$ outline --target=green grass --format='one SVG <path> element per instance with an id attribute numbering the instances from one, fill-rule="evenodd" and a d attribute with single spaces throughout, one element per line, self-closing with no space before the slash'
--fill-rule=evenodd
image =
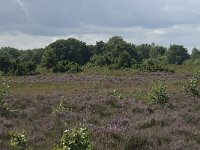
<path id="1" fill-rule="evenodd" d="M 86 90 L 91 88 L 91 84 L 87 83 L 81 84 L 83 83 L 71 82 L 47 82 L 43 83 L 37 82 L 39 83 L 12 83 L 11 86 L 10 91 L 9 89 L 10 94 L 17 95 L 48 95 L 52 93 L 53 92 L 59 92 L 69 94 L 67 93 L 72 93 L 76 90 Z"/>
<path id="2" fill-rule="evenodd" d="M 174 69 L 175 71 L 175 73 L 179 74 L 188 73 L 191 74 L 189 73 L 193 73 L 197 71 L 198 70 L 200 70 L 200 65 L 195 65 L 197 66 L 193 65 L 166 65 L 169 67 Z"/>

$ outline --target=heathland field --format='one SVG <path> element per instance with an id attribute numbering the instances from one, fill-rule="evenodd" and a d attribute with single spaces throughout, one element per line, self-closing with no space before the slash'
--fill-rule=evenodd
<path id="1" fill-rule="evenodd" d="M 82 126 L 87 127 L 90 135 L 90 140 L 94 149 L 101 150 L 140 150 L 144 149 L 149 150 L 200 150 L 200 100 L 196 97 L 193 103 L 193 96 L 187 95 L 184 91 L 182 83 L 190 80 L 194 74 L 188 67 L 186 71 L 180 68 L 174 73 L 157 72 L 153 73 L 127 70 L 122 71 L 108 70 L 101 68 L 94 70 L 89 70 L 76 74 L 50 74 L 31 76 L 10 77 L 10 84 L 9 93 L 5 100 L 8 106 L 14 110 L 10 115 L 0 115 L 0 150 L 12 150 L 16 149 L 10 143 L 10 137 L 9 133 L 12 131 L 19 132 L 23 132 L 27 135 L 28 145 L 34 150 L 52 150 L 55 144 L 59 144 L 64 130 Z M 163 105 L 157 104 L 149 104 L 148 99 L 148 95 L 151 91 L 152 87 L 158 80 L 166 87 L 166 93 L 169 98 L 167 102 Z"/>

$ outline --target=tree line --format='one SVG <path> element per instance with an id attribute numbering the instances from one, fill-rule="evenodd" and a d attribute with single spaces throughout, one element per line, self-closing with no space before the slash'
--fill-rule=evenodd
<path id="1" fill-rule="evenodd" d="M 175 64 L 179 65 L 186 64 L 200 65 L 200 50 L 194 48 L 190 56 L 187 49 L 182 45 L 170 45 L 168 48 L 163 46 L 155 45 L 154 43 L 150 44 L 145 44 L 137 45 L 130 43 L 126 42 L 122 37 L 117 36 L 113 36 L 106 42 L 101 41 L 97 41 L 95 45 L 87 45 L 86 43 L 74 38 L 63 39 L 55 41 L 44 48 L 35 49 L 22 51 L 15 48 L 9 47 L 2 47 L 0 50 L 0 70 L 3 74 L 14 75 L 31 75 L 35 74 L 38 67 L 46 68 L 55 72 L 77 72 L 82 71 L 84 67 L 90 67 L 97 66 L 101 67 L 105 66 L 110 68 L 108 69 L 116 69 L 133 68 L 142 70 L 153 71 L 169 71 L 164 66 L 168 64 Z"/>

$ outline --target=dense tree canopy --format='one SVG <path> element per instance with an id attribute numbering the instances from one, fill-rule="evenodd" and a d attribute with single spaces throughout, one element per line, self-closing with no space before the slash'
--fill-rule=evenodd
<path id="1" fill-rule="evenodd" d="M 171 45 L 167 52 L 167 60 L 169 64 L 179 64 L 179 65 L 183 63 L 185 60 L 189 59 L 189 55 L 186 48 L 183 47 L 185 46 L 179 45 Z"/>
<path id="2" fill-rule="evenodd" d="M 49 68 L 54 66 L 56 64 L 61 60 L 68 60 L 68 61 L 77 63 L 81 65 L 83 65 L 88 62 L 91 56 L 91 52 L 87 49 L 86 43 L 83 42 L 73 38 L 70 38 L 66 40 L 57 40 L 57 41 L 52 43 L 48 46 L 45 48 L 44 53 L 42 60 L 42 62 L 44 65 L 45 66 L 49 67 Z"/>
<path id="3" fill-rule="evenodd" d="M 131 43 L 126 42 L 122 37 L 118 36 L 112 36 L 107 42 L 101 41 L 96 41 L 96 45 L 89 45 L 77 39 L 73 38 L 64 39 L 58 40 L 50 44 L 44 48 L 35 49 L 22 51 L 15 48 L 9 47 L 4 47 L 0 48 L 0 72 L 3 72 L 5 74 L 9 74 L 24 75 L 35 74 L 37 67 L 41 67 L 53 70 L 53 72 L 79 72 L 82 70 L 82 66 L 106 66 L 112 69 L 132 68 L 136 68 L 141 67 L 145 70 L 167 70 L 160 65 L 175 64 L 179 65 L 183 64 L 200 64 L 200 51 L 196 48 L 193 49 L 191 55 L 189 55 L 187 50 L 184 46 L 180 45 L 172 45 L 168 48 L 153 44 L 147 44 L 135 45 Z"/>

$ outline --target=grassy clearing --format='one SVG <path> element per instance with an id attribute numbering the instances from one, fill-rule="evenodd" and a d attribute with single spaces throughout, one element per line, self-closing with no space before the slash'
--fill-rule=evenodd
<path id="1" fill-rule="evenodd" d="M 167 65 L 170 67 L 174 69 L 177 74 L 179 74 L 186 73 L 184 74 L 189 73 L 190 74 L 195 72 L 200 69 L 200 66 L 198 65 Z"/>
<path id="2" fill-rule="evenodd" d="M 51 95 L 51 93 L 58 92 L 58 93 L 69 94 L 71 93 L 72 94 L 78 90 L 80 91 L 82 90 L 86 90 L 91 88 L 93 86 L 89 83 L 84 83 L 68 82 L 64 82 L 57 83 L 47 82 L 45 83 L 15 83 L 11 84 L 10 93 L 10 94 L 15 95 L 28 95 L 32 96 L 41 95 L 45 96 L 46 95 Z"/>

